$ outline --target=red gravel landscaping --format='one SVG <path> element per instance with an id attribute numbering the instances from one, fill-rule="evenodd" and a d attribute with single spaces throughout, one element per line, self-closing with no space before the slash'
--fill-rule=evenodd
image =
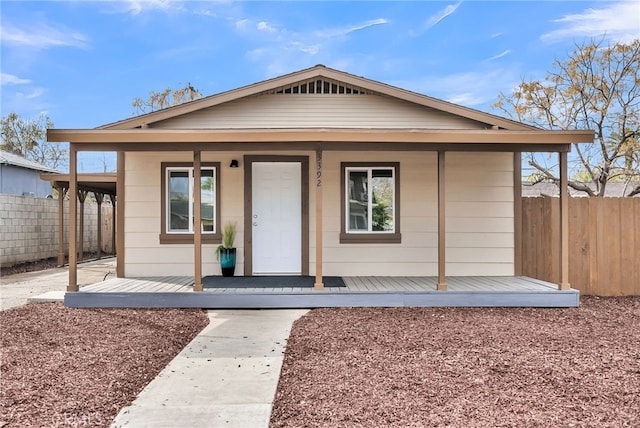
<path id="1" fill-rule="evenodd" d="M 130 404 L 136 396 L 166 365 L 177 354 L 209 323 L 205 312 L 198 310 L 73 309 L 65 308 L 59 303 L 31 304 L 0 312 L 1 345 L 2 355 L 0 369 L 0 427 L 25 427 L 74 426 L 107 427 L 123 406 Z"/>
<path id="2" fill-rule="evenodd" d="M 578 309 L 469 308 L 329 309 L 314 310 L 295 322 L 289 339 L 271 419 L 272 427 L 640 427 L 640 297 L 606 298 L 583 297 Z"/>

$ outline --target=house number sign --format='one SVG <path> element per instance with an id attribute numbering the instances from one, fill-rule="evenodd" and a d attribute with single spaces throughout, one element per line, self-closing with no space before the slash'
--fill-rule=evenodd
<path id="1" fill-rule="evenodd" d="M 317 187 L 321 187 L 322 181 L 322 151 L 317 149 L 316 154 L 316 169 L 317 183 Z"/>

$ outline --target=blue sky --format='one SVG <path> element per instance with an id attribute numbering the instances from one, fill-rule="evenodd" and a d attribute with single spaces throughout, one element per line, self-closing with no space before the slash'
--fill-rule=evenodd
<path id="1" fill-rule="evenodd" d="M 499 92 L 508 92 L 523 79 L 542 78 L 555 58 L 563 58 L 578 44 L 593 38 L 622 43 L 640 37 L 640 1 L 411 1 L 377 2 L 317 1 L 262 2 L 137 0 L 132 1 L 5 1 L 0 2 L 1 28 L 1 116 L 13 111 L 28 119 L 46 111 L 57 128 L 91 128 L 133 116 L 132 100 L 169 87 L 176 89 L 190 83 L 206 96 L 320 64 L 491 113 L 491 106 Z M 102 171 L 106 161 L 114 169 L 112 155 L 82 154 L 80 164 L 81 171 Z"/>

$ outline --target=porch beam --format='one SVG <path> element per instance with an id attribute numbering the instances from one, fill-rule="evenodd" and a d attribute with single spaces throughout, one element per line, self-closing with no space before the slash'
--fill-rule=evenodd
<path id="1" fill-rule="evenodd" d="M 323 206 L 322 171 L 322 167 L 323 153 L 321 149 L 316 149 L 316 192 L 315 196 L 316 214 L 316 243 L 315 247 L 316 251 L 316 271 L 314 288 L 319 290 L 324 289 L 323 278 Z"/>
<path id="2" fill-rule="evenodd" d="M 446 212 L 445 208 L 446 204 L 445 181 L 445 151 L 439 151 L 437 156 L 438 164 L 438 272 L 437 291 L 447 291 L 446 274 Z"/>
<path id="3" fill-rule="evenodd" d="M 115 225 L 116 231 L 116 274 L 118 278 L 123 278 L 125 274 L 125 215 L 125 152 L 117 152 L 116 204 L 113 209 L 116 209 L 116 221 Z"/>
<path id="4" fill-rule="evenodd" d="M 148 143 L 140 142 L 90 143 L 80 142 L 76 144 L 79 151 L 115 151 L 138 152 L 150 152 L 165 151 L 170 152 L 181 151 L 188 152 L 196 150 L 213 152 L 242 150 L 246 152 L 283 151 L 313 151 L 320 145 L 323 151 L 420 151 L 438 152 L 442 150 L 450 152 L 460 151 L 467 152 L 492 152 L 499 153 L 519 151 L 524 152 L 535 152 L 556 153 L 562 151 L 570 152 L 572 144 L 498 144 L 486 143 L 482 144 L 468 143 L 449 144 L 445 143 L 432 143 L 382 142 L 323 142 L 317 143 L 292 141 L 232 143 L 228 142 L 212 141 L 210 142 L 185 142 L 177 143 L 164 142 Z"/>
<path id="5" fill-rule="evenodd" d="M 559 195 L 560 208 L 560 282 L 558 286 L 559 290 L 567 290 L 571 288 L 569 280 L 569 213 L 568 170 L 568 158 L 567 153 L 559 152 L 560 176 L 560 197 Z"/>
<path id="6" fill-rule="evenodd" d="M 67 291 L 74 292 L 79 290 L 77 279 L 77 221 L 78 217 L 77 210 L 77 196 L 78 192 L 77 171 L 77 151 L 74 144 L 70 144 L 69 153 L 69 166 L 70 170 L 69 185 L 69 226 L 68 230 L 69 236 L 68 240 L 69 244 L 69 279 Z"/>
<path id="7" fill-rule="evenodd" d="M 201 151 L 193 151 L 193 158 L 194 184 L 193 188 L 194 204 L 194 219 L 193 223 L 194 233 L 194 291 L 203 291 L 202 272 L 202 234 L 201 225 L 202 221 L 201 216 Z M 220 225 L 216 225 L 216 227 L 220 227 Z"/>

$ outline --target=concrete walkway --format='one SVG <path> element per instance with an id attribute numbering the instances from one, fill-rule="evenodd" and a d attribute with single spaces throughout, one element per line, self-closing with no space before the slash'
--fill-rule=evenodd
<path id="1" fill-rule="evenodd" d="M 0 277 L 0 309 L 2 310 L 23 305 L 30 301 L 63 301 L 66 288 L 68 284 L 68 267 L 63 267 Z M 102 281 L 106 278 L 115 278 L 115 258 L 112 257 L 78 264 L 78 283 L 80 287 Z"/>
<path id="2" fill-rule="evenodd" d="M 287 341 L 293 322 L 308 311 L 307 310 L 226 310 L 209 312 L 210 323 L 139 395 L 131 406 L 123 408 L 113 422 L 112 427 L 224 427 L 253 428 L 268 427 L 272 404 L 274 399 Z"/>

